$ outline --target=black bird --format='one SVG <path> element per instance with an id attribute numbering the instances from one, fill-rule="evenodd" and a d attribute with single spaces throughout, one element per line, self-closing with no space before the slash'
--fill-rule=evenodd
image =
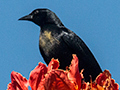
<path id="1" fill-rule="evenodd" d="M 76 54 L 78 56 L 79 60 L 79 70 L 84 69 L 83 75 L 84 74 L 85 81 L 90 81 L 90 75 L 92 76 L 92 80 L 96 80 L 95 79 L 102 71 L 99 65 L 91 52 L 84 42 L 73 32 L 65 27 L 60 20 L 56 15 L 55 13 L 48 9 L 36 9 L 28 15 L 25 16 L 19 19 L 20 20 L 26 20 L 31 21 L 38 25 L 41 28 L 39 40 L 39 48 L 42 55 L 44 59 L 47 64 L 51 61 L 51 58 L 58 58 L 60 63 L 60 67 L 58 68 L 65 69 L 67 65 L 68 66 L 70 65 L 72 58 L 72 54 Z"/>

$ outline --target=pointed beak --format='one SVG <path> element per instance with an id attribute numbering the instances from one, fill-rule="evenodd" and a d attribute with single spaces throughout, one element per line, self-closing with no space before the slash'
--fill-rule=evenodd
<path id="1" fill-rule="evenodd" d="M 23 17 L 22 17 L 19 19 L 17 20 L 25 20 L 32 21 L 33 19 L 33 15 L 27 15 Z"/>

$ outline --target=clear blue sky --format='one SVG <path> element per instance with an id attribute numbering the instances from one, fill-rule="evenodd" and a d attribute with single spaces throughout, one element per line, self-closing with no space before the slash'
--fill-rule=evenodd
<path id="1" fill-rule="evenodd" d="M 24 1 L 20 0 L 1 0 L 0 3 L 0 69 L 0 90 L 4 90 L 7 88 L 7 84 L 11 81 L 10 76 L 10 74 L 13 70 L 19 72 L 28 79 L 30 71 L 34 69 L 34 68 L 40 61 L 44 63 L 43 58 L 42 58 L 40 53 L 39 52 L 39 45 L 38 47 L 39 40 L 39 36 L 40 28 L 36 25 L 31 22 L 24 21 L 18 21 L 19 18 L 30 13 L 33 10 L 37 8 L 48 8 L 55 12 L 61 20 L 66 27 L 73 31 L 82 38 L 87 45 L 93 53 L 96 58 L 101 66 L 102 70 L 108 69 L 111 73 L 113 78 L 120 84 L 120 0 L 114 0 L 116 1 L 110 0 L 76 0 L 72 1 L 68 0 L 28 0 Z"/>

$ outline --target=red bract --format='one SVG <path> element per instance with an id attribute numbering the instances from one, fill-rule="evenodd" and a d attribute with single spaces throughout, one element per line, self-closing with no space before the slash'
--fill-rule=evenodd
<path id="1" fill-rule="evenodd" d="M 109 71 L 107 70 L 104 71 L 104 72 L 99 75 L 98 76 L 96 79 L 96 83 L 100 85 L 101 86 L 105 85 L 107 79 L 111 78 L 111 75 Z"/>
<path id="2" fill-rule="evenodd" d="M 59 64 L 58 60 L 56 60 L 52 59 L 48 66 L 48 68 L 43 64 L 41 63 L 31 72 L 29 82 L 32 89 L 33 90 L 57 90 L 55 89 L 60 90 L 79 90 L 81 85 L 81 81 L 82 77 L 80 73 L 79 75 L 78 63 L 78 59 L 75 54 L 74 56 L 73 54 L 73 59 L 71 64 L 70 69 L 69 71 L 66 71 L 58 69 L 59 65 Z M 31 84 L 32 83 L 34 84 Z"/>
<path id="3" fill-rule="evenodd" d="M 32 71 L 31 70 L 29 81 L 29 85 L 31 86 L 32 90 L 38 90 L 38 87 L 40 87 L 40 85 L 42 89 L 43 85 L 41 85 L 45 76 L 44 76 L 47 72 L 47 68 L 43 63 L 39 63 L 37 67 Z"/>
<path id="4" fill-rule="evenodd" d="M 72 59 L 70 67 L 69 65 L 69 70 L 64 70 L 58 69 L 59 67 L 59 61 L 52 58 L 51 62 L 49 63 L 48 67 L 44 66 L 46 65 L 40 62 L 35 68 L 35 69 L 31 71 L 29 80 L 27 82 L 27 79 L 25 78 L 20 74 L 13 71 L 11 74 L 11 82 L 12 83 L 8 84 L 8 89 L 6 90 L 28 90 L 28 85 L 30 86 L 32 90 L 117 90 L 119 89 L 119 85 L 111 78 L 111 75 L 108 70 L 106 70 L 98 76 L 94 82 L 91 81 L 90 84 L 88 81 L 86 84 L 86 82 L 82 80 L 84 78 L 82 72 L 84 71 L 83 69 L 80 73 L 79 70 L 78 65 L 79 61 L 76 55 L 73 55 L 73 59 Z"/>
<path id="5" fill-rule="evenodd" d="M 96 81 L 97 85 L 102 87 L 106 90 L 119 90 L 119 86 L 116 82 L 115 84 L 115 80 L 112 79 L 111 76 L 110 72 L 107 70 L 104 71 L 104 72 L 99 75 L 98 76 L 96 79 Z"/>
<path id="6" fill-rule="evenodd" d="M 59 67 L 59 63 L 58 59 L 54 60 L 56 59 L 52 58 L 51 61 L 48 66 L 48 71 L 51 71 L 53 69 L 58 69 Z"/>
<path id="7" fill-rule="evenodd" d="M 76 89 L 80 90 L 81 86 L 81 81 L 83 78 L 83 76 L 82 71 L 80 75 L 78 65 L 79 62 L 77 61 L 79 61 L 76 55 L 73 54 L 73 59 L 69 68 L 70 69 L 68 73 L 68 77 L 71 81 L 72 82 L 75 84 L 76 88 Z"/>
<path id="8" fill-rule="evenodd" d="M 11 83 L 8 84 L 8 89 L 6 90 L 28 90 L 28 86 L 27 79 L 24 77 L 19 73 L 12 71 L 11 76 Z"/>
<path id="9" fill-rule="evenodd" d="M 50 73 L 46 74 L 45 79 L 44 86 L 45 90 L 77 90 L 74 88 L 74 84 L 71 82 L 70 81 L 67 76 L 67 73 L 62 70 L 52 70 Z"/>

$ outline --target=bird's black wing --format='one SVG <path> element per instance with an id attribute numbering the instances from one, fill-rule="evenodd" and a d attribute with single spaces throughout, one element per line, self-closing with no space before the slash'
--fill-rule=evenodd
<path id="1" fill-rule="evenodd" d="M 96 75 L 100 75 L 98 74 L 102 72 L 102 71 L 99 65 L 91 52 L 84 42 L 83 43 L 82 39 L 79 38 L 75 33 L 71 32 L 69 33 L 64 33 L 62 37 L 63 40 L 66 44 L 72 51 L 72 53 L 73 51 L 75 55 L 76 53 L 79 59 L 79 68 L 80 70 L 84 68 L 85 72 L 84 70 L 84 74 L 87 76 L 85 76 L 86 80 L 90 80 L 88 79 L 89 75 L 92 75 L 93 80 L 98 76 Z"/>
<path id="2" fill-rule="evenodd" d="M 65 33 L 62 37 L 63 40 L 68 46 L 70 48 L 77 54 L 81 54 L 91 60 L 95 60 L 95 61 L 89 61 L 91 62 L 95 62 L 96 64 L 96 61 L 94 57 L 90 50 L 89 49 L 86 45 L 82 40 L 82 39 L 79 38 L 76 34 L 72 32 L 73 33 Z M 88 59 L 87 62 L 89 63 Z"/>

